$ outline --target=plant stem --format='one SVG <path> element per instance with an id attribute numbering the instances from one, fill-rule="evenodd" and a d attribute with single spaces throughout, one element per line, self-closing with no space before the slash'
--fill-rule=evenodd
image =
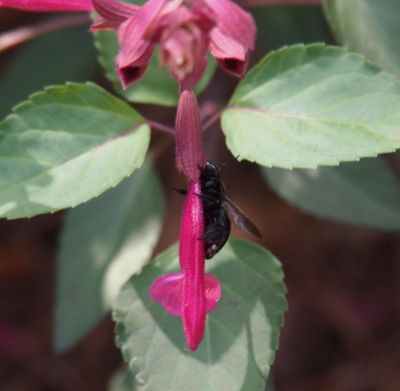
<path id="1" fill-rule="evenodd" d="M 209 129 L 215 124 L 217 123 L 217 122 L 220 118 L 223 112 L 223 110 L 221 110 L 216 113 L 203 124 L 203 132 L 207 131 Z"/>
<path id="2" fill-rule="evenodd" d="M 174 129 L 170 127 L 151 120 L 146 120 L 147 124 L 152 128 L 156 130 L 158 130 L 171 135 L 175 135 L 175 133 Z"/>

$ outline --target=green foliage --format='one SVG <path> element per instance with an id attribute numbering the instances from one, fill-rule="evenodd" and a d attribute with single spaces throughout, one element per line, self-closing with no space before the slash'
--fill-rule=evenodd
<path id="1" fill-rule="evenodd" d="M 324 9 L 328 20 L 337 39 L 346 49 L 364 54 L 370 60 L 382 66 L 385 70 L 394 74 L 395 76 L 400 77 L 400 2 L 397 0 L 324 0 Z"/>
<path id="2" fill-rule="evenodd" d="M 149 144 L 149 127 L 144 123 L 144 119 L 125 103 L 109 94 L 94 84 L 71 84 L 59 87 L 50 87 L 45 90 L 32 96 L 30 100 L 19 105 L 0 125 L 0 216 L 11 218 L 28 217 L 38 214 L 75 206 L 92 198 L 118 183 L 135 169 L 142 165 Z"/>
<path id="3" fill-rule="evenodd" d="M 399 128 L 400 124 L 400 86 L 393 77 L 367 62 L 359 55 L 348 53 L 339 48 L 329 47 L 319 44 L 306 46 L 300 45 L 282 49 L 267 56 L 258 66 L 253 69 L 239 85 L 222 118 L 222 126 L 227 138 L 227 143 L 233 154 L 266 166 L 274 166 L 286 168 L 314 168 L 318 165 L 335 165 L 339 162 L 357 160 L 361 157 L 375 156 L 379 153 L 391 152 L 400 146 Z"/>
<path id="4" fill-rule="evenodd" d="M 323 13 L 320 7 L 303 7 L 281 6 L 275 7 L 259 7 L 252 10 L 257 26 L 257 47 L 260 47 L 267 51 L 275 50 L 287 45 L 292 45 L 302 43 L 325 42 L 329 42 L 329 30 L 327 27 Z"/>
<path id="5" fill-rule="evenodd" d="M 123 283 L 133 274 L 138 273 L 150 257 L 158 238 L 162 226 L 163 207 L 162 190 L 156 174 L 150 164 L 145 164 L 117 186 L 98 197 L 68 212 L 61 238 L 61 244 L 57 262 L 57 293 L 54 338 L 55 351 L 62 352 L 71 348 L 93 328 L 111 308 L 111 305 Z"/>
<path id="6" fill-rule="evenodd" d="M 264 389 L 266 379 L 278 345 L 279 330 L 283 323 L 283 314 L 287 306 L 284 294 L 283 273 L 279 262 L 271 253 L 257 245 L 239 239 L 230 239 L 220 253 L 207 263 L 207 270 L 218 278 L 221 284 L 222 296 L 217 306 L 207 317 L 207 325 L 203 341 L 195 352 L 188 351 L 182 328 L 182 319 L 168 313 L 160 303 L 153 302 L 149 297 L 148 291 L 152 282 L 163 274 L 179 271 L 176 246 L 165 252 L 144 268 L 140 276 L 133 276 L 122 288 L 113 308 L 113 317 L 116 322 L 117 342 L 136 379 L 142 390 L 193 390 L 244 391 Z"/>
<path id="7" fill-rule="evenodd" d="M 363 159 L 359 162 L 343 163 L 336 167 L 320 167 L 314 170 L 295 169 L 291 171 L 277 168 L 264 168 L 263 172 L 273 189 L 294 205 L 306 211 L 316 215 L 342 221 L 390 231 L 400 231 L 400 186 L 397 179 L 384 159 L 380 157 L 373 159 Z"/>

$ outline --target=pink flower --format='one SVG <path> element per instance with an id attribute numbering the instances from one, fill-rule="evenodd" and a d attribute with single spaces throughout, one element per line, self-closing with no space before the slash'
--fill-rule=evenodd
<path id="1" fill-rule="evenodd" d="M 206 59 L 205 55 L 207 47 L 223 69 L 227 72 L 239 77 L 243 77 L 246 71 L 248 60 L 248 52 L 254 49 L 254 44 L 256 29 L 254 21 L 251 15 L 229 0 L 195 0 L 191 3 L 182 1 L 150 0 L 138 9 L 117 0 L 93 0 L 94 5 L 100 16 L 92 25 L 91 31 L 107 29 L 117 29 L 119 43 L 121 50 L 116 60 L 118 74 L 122 83 L 125 88 L 137 81 L 143 74 L 148 64 L 156 44 L 160 42 L 161 50 L 161 64 L 168 64 L 171 73 L 187 89 L 191 89 L 201 77 L 206 67 Z M 187 83 L 187 77 L 192 79 Z"/>
<path id="2" fill-rule="evenodd" d="M 0 0 L 0 6 L 6 7 L 10 7 L 28 11 L 90 11 L 94 10 L 94 8 L 91 0 Z"/>
<path id="3" fill-rule="evenodd" d="M 185 202 L 182 217 L 179 253 L 180 265 L 183 273 L 167 274 L 162 276 L 155 281 L 150 288 L 150 296 L 153 300 L 161 302 L 166 310 L 177 316 L 182 316 L 185 335 L 189 349 L 196 350 L 203 337 L 206 320 L 206 314 L 214 309 L 221 294 L 220 284 L 213 274 L 204 274 L 205 262 L 204 242 L 200 240 L 204 233 L 204 218 L 202 200 L 195 194 L 201 194 L 201 184 L 199 180 L 190 183 Z"/>

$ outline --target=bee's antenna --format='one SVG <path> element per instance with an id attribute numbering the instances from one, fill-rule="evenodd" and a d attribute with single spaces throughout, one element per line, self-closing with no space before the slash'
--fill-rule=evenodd
<path id="1" fill-rule="evenodd" d="M 227 165 L 232 162 L 238 159 L 240 155 L 237 155 L 237 156 L 233 158 L 227 162 L 223 163 L 217 163 L 218 166 L 222 166 Z"/>

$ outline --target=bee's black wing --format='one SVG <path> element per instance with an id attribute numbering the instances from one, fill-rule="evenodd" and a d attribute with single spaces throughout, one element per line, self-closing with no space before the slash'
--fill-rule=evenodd
<path id="1" fill-rule="evenodd" d="M 227 212 L 231 221 L 240 229 L 245 232 L 250 233 L 257 237 L 257 238 L 262 239 L 262 235 L 258 229 L 255 225 L 249 218 L 230 198 L 225 195 L 224 200 L 222 206 Z"/>

